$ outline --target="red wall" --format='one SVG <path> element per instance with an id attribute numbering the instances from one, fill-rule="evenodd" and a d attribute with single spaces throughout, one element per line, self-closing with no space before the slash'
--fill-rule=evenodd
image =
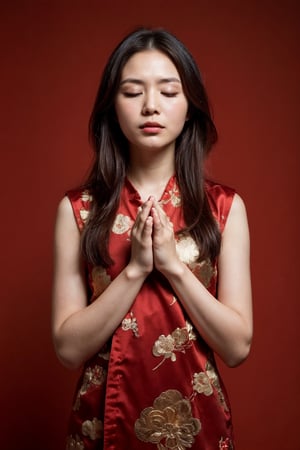
<path id="1" fill-rule="evenodd" d="M 67 416 L 77 375 L 61 367 L 53 352 L 50 334 L 50 316 L 52 261 L 52 236 L 56 206 L 64 191 L 81 180 L 89 165 L 90 153 L 87 141 L 87 123 L 103 64 L 113 47 L 127 31 L 141 24 L 167 27 L 185 42 L 199 62 L 211 97 L 220 138 L 209 166 L 214 177 L 236 188 L 247 203 L 252 239 L 252 261 L 255 325 L 253 348 L 248 361 L 238 369 L 222 369 L 232 400 L 238 450 L 295 450 L 299 448 L 298 423 L 299 419 L 300 377 L 298 349 L 300 304 L 297 290 L 299 243 L 299 199 L 299 41 L 299 9 L 297 0 L 185 1 L 157 1 L 121 1 L 26 1 L 2 2 L 0 14 L 1 52 L 1 148 L 1 322 L 1 449 L 62 450 Z"/>

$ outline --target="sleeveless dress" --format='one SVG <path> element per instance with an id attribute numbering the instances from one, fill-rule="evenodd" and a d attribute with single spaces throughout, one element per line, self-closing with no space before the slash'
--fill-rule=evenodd
<path id="1" fill-rule="evenodd" d="M 200 450 L 234 449 L 230 407 L 227 395 L 217 369 L 212 351 L 198 333 L 166 279 L 158 272 L 153 271 L 145 281 L 132 306 L 109 341 L 92 359 L 86 362 L 76 391 L 70 421 L 66 450 L 185 450 L 190 448 Z M 128 179 L 125 179 L 118 209 L 110 236 L 109 249 L 114 264 L 107 269 L 100 267 L 87 267 L 87 280 L 91 293 L 91 302 L 98 297 L 127 264 L 130 256 L 130 232 L 141 202 L 140 196 Z M 217 297 L 217 261 L 213 264 L 208 260 L 197 262 L 198 249 L 194 240 L 188 235 L 178 235 L 176 245 L 177 252 L 180 258 L 211 293 Z M 231 207 L 234 191 L 228 187 L 207 181 L 206 194 L 213 214 L 222 232 Z M 183 228 L 184 224 L 179 191 L 175 175 L 169 181 L 161 198 L 160 203 L 173 224 L 175 232 Z M 89 213 L 90 204 L 93 200 L 88 191 L 71 191 L 67 193 L 70 200 L 79 229 L 82 230 Z"/>

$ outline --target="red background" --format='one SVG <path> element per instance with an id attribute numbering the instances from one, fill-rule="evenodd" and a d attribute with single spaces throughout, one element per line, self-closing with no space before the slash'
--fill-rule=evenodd
<path id="1" fill-rule="evenodd" d="M 214 177 L 236 188 L 247 204 L 252 240 L 252 261 L 255 331 L 252 353 L 245 364 L 235 369 L 221 368 L 232 400 L 238 450 L 294 450 L 299 449 L 299 328 L 300 303 L 297 288 L 299 244 L 299 149 L 299 9 L 297 0 L 185 1 L 122 1 L 41 1 L 1 2 L 1 133 L 1 315 L 0 319 L 1 345 L 1 448 L 5 450 L 62 450 L 67 417 L 77 374 L 64 369 L 57 361 L 52 348 L 50 328 L 53 226 L 57 204 L 65 190 L 80 182 L 88 167 L 91 154 L 87 141 L 87 123 L 103 65 L 115 44 L 136 25 L 164 26 L 183 40 L 193 53 L 202 71 L 209 92 L 220 137 L 209 166 Z"/>

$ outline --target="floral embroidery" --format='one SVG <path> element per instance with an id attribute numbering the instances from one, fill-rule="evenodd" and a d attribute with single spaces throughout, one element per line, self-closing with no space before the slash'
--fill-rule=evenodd
<path id="1" fill-rule="evenodd" d="M 209 259 L 199 262 L 197 261 L 199 257 L 199 250 L 195 241 L 191 236 L 187 235 L 183 235 L 179 237 L 176 243 L 176 250 L 179 257 L 182 262 L 188 265 L 196 277 L 202 282 L 205 287 L 208 287 L 211 281 L 212 277 L 216 275 L 216 270 L 211 263 Z"/>
<path id="2" fill-rule="evenodd" d="M 182 262 L 188 265 L 189 265 L 196 262 L 199 256 L 199 250 L 197 245 L 195 241 L 192 237 L 188 235 L 186 237 L 185 235 L 180 237 L 179 238 L 176 243 L 176 250 L 179 257 Z"/>
<path id="3" fill-rule="evenodd" d="M 92 194 L 91 196 L 88 190 L 84 190 L 81 195 L 81 200 L 84 202 L 89 202 L 93 201 L 93 199 Z"/>
<path id="4" fill-rule="evenodd" d="M 100 266 L 96 266 L 92 269 L 91 276 L 91 282 L 93 290 L 93 296 L 94 298 L 99 296 L 107 287 L 110 284 L 111 280 L 110 276 L 107 273 L 106 269 Z"/>
<path id="5" fill-rule="evenodd" d="M 122 322 L 122 329 L 125 331 L 132 330 L 133 333 L 135 337 L 139 337 L 138 325 L 136 317 L 134 317 L 133 312 L 130 312 L 130 317 L 124 318 Z"/>
<path id="6" fill-rule="evenodd" d="M 81 194 L 81 200 L 84 204 L 83 207 L 80 208 L 79 213 L 81 219 L 84 224 L 87 220 L 90 212 L 89 209 L 89 204 L 92 200 L 93 202 L 93 197 L 90 195 L 88 190 L 84 190 Z"/>
<path id="7" fill-rule="evenodd" d="M 152 370 L 156 370 L 166 359 L 170 358 L 172 362 L 176 361 L 176 356 L 175 352 L 181 352 L 185 353 L 185 350 L 192 346 L 192 341 L 197 339 L 194 333 L 192 325 L 188 322 L 186 322 L 186 327 L 182 328 L 176 328 L 172 333 L 172 334 L 167 336 L 163 335 L 159 336 L 158 340 L 154 344 L 152 351 L 153 355 L 157 357 L 163 357 L 162 361 Z"/>
<path id="8" fill-rule="evenodd" d="M 172 189 L 166 192 L 162 200 L 159 202 L 161 205 L 166 204 L 170 202 L 176 208 L 181 206 L 181 199 L 179 189 L 175 182 L 174 185 Z"/>
<path id="9" fill-rule="evenodd" d="M 200 280 L 205 287 L 209 287 L 212 278 L 217 275 L 216 274 L 216 268 L 212 265 L 210 260 L 206 258 L 206 260 L 191 265 L 191 269 L 196 277 Z"/>
<path id="10" fill-rule="evenodd" d="M 225 439 L 222 437 L 219 442 L 219 450 L 233 450 L 233 446 L 232 442 L 228 437 Z"/>
<path id="11" fill-rule="evenodd" d="M 202 393 L 207 396 L 211 395 L 213 393 L 213 389 L 210 380 L 205 372 L 201 372 L 199 373 L 195 373 L 193 379 L 192 384 L 193 382 L 193 389 L 198 393 Z"/>
<path id="12" fill-rule="evenodd" d="M 131 218 L 122 214 L 117 214 L 113 225 L 112 230 L 115 234 L 123 234 L 129 231 L 131 228 L 133 224 L 133 222 Z"/>
<path id="13" fill-rule="evenodd" d="M 156 444 L 158 450 L 170 449 L 175 450 L 184 450 L 191 447 L 194 442 L 194 437 L 201 431 L 201 424 L 199 419 L 193 417 L 191 411 L 191 405 L 189 400 L 183 398 L 180 392 L 176 390 L 169 390 L 162 393 L 154 402 L 152 407 L 145 408 L 142 412 L 139 419 L 135 423 L 135 431 L 136 435 L 141 441 Z"/>
<path id="14" fill-rule="evenodd" d="M 72 435 L 68 437 L 67 440 L 66 450 L 84 450 L 84 444 L 83 442 L 77 434 L 74 438 Z"/>
<path id="15" fill-rule="evenodd" d="M 89 210 L 82 208 L 81 208 L 79 212 L 81 218 L 83 222 L 87 222 L 86 221 L 89 215 Z"/>
<path id="16" fill-rule="evenodd" d="M 96 364 L 94 368 L 88 367 L 86 370 L 84 374 L 82 384 L 78 392 L 73 409 L 74 410 L 78 410 L 80 406 L 80 400 L 81 396 L 86 394 L 89 389 L 93 386 L 100 386 L 105 381 L 107 374 L 105 370 L 100 366 Z"/>
<path id="17" fill-rule="evenodd" d="M 94 417 L 92 421 L 88 420 L 84 421 L 82 425 L 82 432 L 84 436 L 88 437 L 92 440 L 100 439 L 102 437 L 103 433 L 103 425 L 102 421 Z"/>
<path id="18" fill-rule="evenodd" d="M 218 375 L 214 367 L 210 361 L 207 361 L 206 366 L 204 372 L 194 373 L 193 380 L 192 379 L 193 391 L 194 391 L 190 398 L 191 400 L 198 394 L 203 394 L 208 396 L 213 394 L 213 388 L 215 388 L 217 392 L 220 403 L 225 411 L 228 411 L 228 409 L 220 384 Z"/>
<path id="19" fill-rule="evenodd" d="M 220 403 L 226 412 L 227 410 L 228 412 L 228 407 L 225 400 L 224 395 L 221 388 L 218 375 L 214 367 L 210 361 L 208 361 L 206 365 L 206 372 L 212 384 L 215 388 L 217 391 Z"/>
<path id="20" fill-rule="evenodd" d="M 181 199 L 179 190 L 176 184 L 174 184 L 174 186 L 172 190 L 168 191 L 169 195 L 170 195 L 170 199 L 171 203 L 174 207 L 180 207 L 181 205 Z"/>

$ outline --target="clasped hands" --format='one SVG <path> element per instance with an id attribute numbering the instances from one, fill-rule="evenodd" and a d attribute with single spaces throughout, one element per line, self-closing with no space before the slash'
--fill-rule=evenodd
<path id="1" fill-rule="evenodd" d="M 151 272 L 154 267 L 159 271 L 165 275 L 169 274 L 182 264 L 181 263 L 176 252 L 176 243 L 174 234 L 173 225 L 164 211 L 154 197 L 150 197 L 143 205 L 139 207 L 136 219 L 131 232 L 131 257 L 130 264 L 136 266 L 142 273 L 147 274 Z"/>

